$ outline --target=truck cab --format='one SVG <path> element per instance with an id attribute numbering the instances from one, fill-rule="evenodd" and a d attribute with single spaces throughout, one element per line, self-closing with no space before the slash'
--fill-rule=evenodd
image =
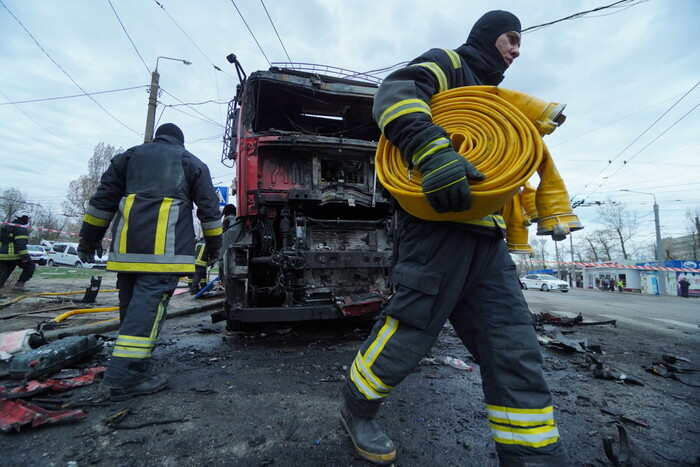
<path id="1" fill-rule="evenodd" d="M 377 180 L 374 156 L 380 132 L 371 114 L 374 94 L 378 86 L 376 80 L 359 78 L 344 70 L 295 65 L 254 72 L 243 80 L 230 106 L 222 162 L 232 162 L 236 167 L 233 187 L 238 215 L 224 235 L 224 248 L 220 274 L 226 293 L 224 310 L 213 314 L 213 321 L 226 320 L 228 330 L 242 329 L 256 323 L 349 318 L 376 314 L 390 293 L 388 272 L 392 264 L 391 224 L 392 214 L 391 204 Z"/>

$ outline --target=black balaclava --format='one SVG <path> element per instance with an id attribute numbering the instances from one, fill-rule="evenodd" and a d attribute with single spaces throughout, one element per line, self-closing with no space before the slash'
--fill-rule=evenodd
<path id="1" fill-rule="evenodd" d="M 164 136 L 170 136 L 178 140 L 182 144 L 184 144 L 184 135 L 180 128 L 176 125 L 172 123 L 167 123 L 162 125 L 157 129 L 155 133 L 155 137 Z"/>
<path id="2" fill-rule="evenodd" d="M 507 68 L 504 60 L 501 54 L 495 45 L 496 40 L 501 34 L 511 31 L 521 32 L 521 25 L 519 20 L 516 16 L 509 12 L 501 10 L 495 10 L 486 13 L 475 23 L 466 41 L 466 45 L 470 46 L 478 51 L 484 63 L 477 63 L 476 66 L 484 84 L 495 85 L 499 84 L 503 79 L 503 74 Z"/>

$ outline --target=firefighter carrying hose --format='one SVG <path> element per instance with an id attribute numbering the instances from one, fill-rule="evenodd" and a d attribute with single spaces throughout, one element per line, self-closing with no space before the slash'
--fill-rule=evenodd
<path id="1" fill-rule="evenodd" d="M 30 256 L 27 247 L 29 231 L 25 226 L 30 223 L 30 213 L 25 210 L 21 210 L 16 213 L 16 217 L 12 222 L 13 225 L 3 225 L 0 229 L 0 291 L 13 271 L 16 267 L 20 267 L 22 271 L 18 280 L 13 287 L 11 291 L 20 292 L 27 292 L 25 284 L 33 276 L 35 269 L 35 265 Z M 6 298 L 1 292 L 0 298 Z"/>
<path id="2" fill-rule="evenodd" d="M 395 445 L 379 426 L 375 417 L 382 402 L 430 350 L 448 318 L 464 344 L 480 365 L 486 410 L 501 466 L 567 466 L 569 462 L 554 421 L 552 397 L 541 371 L 542 358 L 529 309 L 521 291 L 515 268 L 504 239 L 505 224 L 502 217 L 496 214 L 463 222 L 429 221 L 413 217 L 397 205 L 397 221 L 394 240 L 397 246 L 397 261 L 392 271 L 396 292 L 386 304 L 368 339 L 363 343 L 350 368 L 343 390 L 340 421 L 361 457 L 378 464 L 390 464 L 396 457 Z M 388 76 L 376 92 L 373 113 L 384 136 L 400 150 L 409 167 L 421 175 L 423 192 L 436 212 L 464 211 L 471 208 L 470 182 L 484 181 L 484 175 L 454 149 L 454 143 L 443 128 L 433 123 L 431 116 L 431 97 L 441 91 L 464 86 L 500 84 L 505 71 L 520 54 L 521 26 L 517 17 L 507 11 L 491 11 L 482 16 L 474 25 L 465 44 L 454 50 L 432 49 Z"/>
<path id="3" fill-rule="evenodd" d="M 118 272 L 120 311 L 120 330 L 103 382 L 110 390 L 110 399 L 119 401 L 161 390 L 168 385 L 167 376 L 150 373 L 151 355 L 164 320 L 167 306 L 180 277 L 194 273 L 195 238 L 192 213 L 193 201 L 197 207 L 196 214 L 201 224 L 208 252 L 217 259 L 221 245 L 221 226 L 218 198 L 213 187 L 208 167 L 184 148 L 184 136 L 180 128 L 170 122 L 157 128 L 153 142 L 131 148 L 113 158 L 88 206 L 80 232 L 79 255 L 82 261 L 91 263 L 95 252 L 101 253 L 101 242 L 108 228 L 112 223 L 112 238 L 107 269 Z"/>

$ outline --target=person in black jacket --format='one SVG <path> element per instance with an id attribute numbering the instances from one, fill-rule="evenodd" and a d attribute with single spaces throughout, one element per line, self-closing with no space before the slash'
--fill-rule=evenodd
<path id="1" fill-rule="evenodd" d="M 25 226 L 30 223 L 30 215 L 28 211 L 22 210 L 16 213 L 16 218 L 12 221 L 11 225 L 3 225 L 0 229 L 0 288 L 1 290 L 16 267 L 20 267 L 22 271 L 12 290 L 18 292 L 28 292 L 25 283 L 31 279 L 35 271 L 35 265 L 30 256 L 27 247 L 29 231 Z M 0 298 L 6 298 L 5 296 L 0 293 Z"/>
<path id="2" fill-rule="evenodd" d="M 180 277 L 195 273 L 195 240 L 192 210 L 195 202 L 207 250 L 216 259 L 221 245 L 221 225 L 218 201 L 207 166 L 184 148 L 184 136 L 180 128 L 169 122 L 157 128 L 153 141 L 129 149 L 113 158 L 86 210 L 80 232 L 79 255 L 83 262 L 92 262 L 95 253 L 101 254 L 101 242 L 111 222 L 112 232 L 107 270 L 118 271 L 120 311 L 120 330 L 103 382 L 110 390 L 111 400 L 125 400 L 137 395 L 153 393 L 166 387 L 169 379 L 163 374 L 150 374 L 151 355 L 164 320 L 167 306 Z"/>
<path id="3" fill-rule="evenodd" d="M 500 463 L 504 466 L 566 466 L 569 462 L 553 418 L 552 397 L 542 373 L 542 357 L 532 319 L 504 239 L 505 223 L 499 213 L 460 223 L 424 220 L 411 216 L 397 205 L 395 240 L 397 247 L 397 261 L 391 272 L 396 291 L 384 306 L 371 334 L 361 346 L 345 380 L 340 415 L 341 425 L 349 435 L 358 454 L 369 461 L 379 464 L 392 463 L 396 455 L 395 445 L 378 424 L 376 416 L 382 402 L 430 350 L 448 318 L 466 347 L 480 365 L 483 389 L 489 423 Z M 448 133 L 432 121 L 430 103 L 433 95 L 456 87 L 500 84 L 505 71 L 520 54 L 521 28 L 519 19 L 507 11 L 491 11 L 482 16 L 474 25 L 465 44 L 454 50 L 431 49 L 385 79 L 375 95 L 373 114 L 384 136 L 400 150 L 409 168 L 420 172 L 423 192 L 436 212 L 464 211 L 471 207 L 470 182 L 484 181 L 484 175 L 456 151 Z"/>

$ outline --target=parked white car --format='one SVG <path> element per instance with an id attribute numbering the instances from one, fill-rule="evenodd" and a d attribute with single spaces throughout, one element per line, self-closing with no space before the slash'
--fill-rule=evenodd
<path id="1" fill-rule="evenodd" d="M 42 266 L 47 264 L 48 257 L 46 251 L 43 246 L 37 245 L 27 245 L 27 249 L 32 261 Z"/>
<path id="2" fill-rule="evenodd" d="M 567 282 L 560 280 L 553 276 L 548 274 L 530 274 L 520 279 L 522 288 L 526 290 L 530 288 L 535 289 L 539 289 L 543 291 L 558 290 L 565 293 L 569 291 L 569 285 Z"/>
<path id="3" fill-rule="evenodd" d="M 106 267 L 107 259 L 107 253 L 105 252 L 102 257 L 96 257 L 95 263 L 83 263 L 78 256 L 77 247 L 78 249 L 78 243 L 63 243 L 57 242 L 52 245 L 52 248 L 48 255 L 48 265 L 51 266 L 65 265 L 77 268 L 93 268 Z"/>

